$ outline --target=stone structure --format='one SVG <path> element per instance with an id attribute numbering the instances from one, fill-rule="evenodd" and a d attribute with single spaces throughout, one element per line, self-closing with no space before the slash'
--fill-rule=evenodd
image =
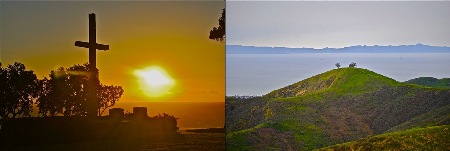
<path id="1" fill-rule="evenodd" d="M 111 120 L 122 120 L 124 117 L 124 109 L 120 108 L 112 108 L 114 109 L 109 109 L 109 116 Z"/>
<path id="2" fill-rule="evenodd" d="M 147 108 L 145 107 L 133 107 L 133 113 L 135 118 L 138 119 L 143 119 L 147 117 L 148 117 L 147 114 Z"/>

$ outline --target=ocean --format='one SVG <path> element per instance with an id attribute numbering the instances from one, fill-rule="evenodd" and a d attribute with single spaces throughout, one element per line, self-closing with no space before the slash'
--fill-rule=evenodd
<path id="1" fill-rule="evenodd" d="M 153 102 L 135 101 L 137 102 L 118 101 L 114 107 L 117 108 L 124 108 L 126 113 L 127 111 L 132 112 L 132 107 L 147 107 L 147 112 L 149 116 L 153 116 L 164 113 L 172 115 L 178 118 L 178 127 L 183 130 L 184 129 L 210 128 L 223 127 L 225 123 L 225 102 Z M 103 116 L 109 114 L 106 110 Z"/>
<path id="2" fill-rule="evenodd" d="M 355 62 L 358 68 L 364 68 L 392 78 L 401 82 L 420 77 L 430 77 L 441 78 L 450 77 L 450 53 L 304 53 L 300 54 L 226 54 L 226 96 L 237 95 L 263 95 L 275 90 L 313 76 L 336 68 L 335 64 L 339 62 L 342 67 L 347 67 L 351 62 Z"/>
<path id="3" fill-rule="evenodd" d="M 135 102 L 127 101 L 118 101 L 115 106 L 110 108 L 121 108 L 125 109 L 125 114 L 127 111 L 131 113 L 134 107 L 147 107 L 148 116 L 152 117 L 156 115 L 165 113 L 172 115 L 177 118 L 179 118 L 177 124 L 180 130 L 192 129 L 207 128 L 215 128 L 224 127 L 225 121 L 225 102 L 159 102 L 133 101 Z M 38 107 L 34 105 L 32 114 L 30 115 L 34 116 L 38 116 Z M 101 115 L 104 116 L 109 114 L 108 109 Z"/>

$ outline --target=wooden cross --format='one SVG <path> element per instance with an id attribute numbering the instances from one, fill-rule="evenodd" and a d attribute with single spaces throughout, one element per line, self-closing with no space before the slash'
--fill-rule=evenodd
<path id="1" fill-rule="evenodd" d="M 96 41 L 96 25 L 95 14 L 93 13 L 91 14 L 89 14 L 89 42 L 85 42 L 77 41 L 75 42 L 75 46 L 87 48 L 89 49 L 89 64 L 94 68 L 96 68 L 96 50 L 109 50 L 109 45 L 98 44 Z"/>
<path id="2" fill-rule="evenodd" d="M 77 41 L 75 42 L 75 46 L 87 48 L 89 49 L 89 63 L 90 77 L 95 77 L 93 78 L 89 78 L 89 83 L 87 87 L 89 94 L 87 102 L 86 101 L 84 106 L 85 106 L 87 110 L 87 116 L 92 119 L 96 119 L 94 118 L 97 117 L 98 102 L 96 94 L 97 90 L 98 77 L 97 74 L 98 74 L 96 66 L 96 50 L 109 50 L 109 45 L 98 44 L 96 41 L 96 25 L 95 14 L 93 14 L 95 13 L 89 14 L 89 42 L 85 42 Z"/>

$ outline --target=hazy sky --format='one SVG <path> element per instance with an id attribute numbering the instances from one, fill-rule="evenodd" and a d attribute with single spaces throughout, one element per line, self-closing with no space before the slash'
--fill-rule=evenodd
<path id="1" fill-rule="evenodd" d="M 332 47 L 341 47 L 355 45 L 405 45 L 421 43 L 425 44 L 441 46 L 450 46 L 450 2 L 260 2 L 227 2 L 227 45 L 277 46 L 290 47 L 311 47 L 315 48 Z"/>
<path id="2" fill-rule="evenodd" d="M 169 101 L 224 101 L 225 75 L 225 65 L 224 44 L 208 39 L 209 33 L 213 26 L 218 26 L 218 20 L 225 5 L 224 1 L 170 2 L 85 2 L 78 1 L 66 2 L 8 2 L 2 1 L 0 5 L 1 9 L 0 40 L 0 61 L 4 66 L 16 62 L 24 63 L 27 68 L 35 71 L 39 79 L 47 77 L 51 70 L 61 67 L 67 67 L 88 62 L 88 49 L 73 46 L 75 41 L 88 41 L 88 13 L 96 13 L 97 25 L 97 43 L 110 45 L 110 51 L 97 51 L 97 67 L 100 71 L 100 81 L 107 85 L 122 85 L 125 91 L 121 101 Z M 133 71 L 151 66 L 160 66 L 174 78 L 177 84 L 171 95 L 164 98 L 148 98 L 141 94 Z"/>

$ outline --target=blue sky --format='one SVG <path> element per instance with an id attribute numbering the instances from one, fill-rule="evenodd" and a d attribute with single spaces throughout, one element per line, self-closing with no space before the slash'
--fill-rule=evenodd
<path id="1" fill-rule="evenodd" d="M 234 45 L 269 46 L 293 47 L 308 47 L 317 48 L 332 47 L 337 48 L 354 45 L 405 45 L 421 43 L 430 45 L 441 46 L 450 46 L 450 2 L 354 2 L 290 2 L 248 1 L 244 2 L 240 1 L 229 1 L 226 3 L 227 13 L 227 45 Z"/>

